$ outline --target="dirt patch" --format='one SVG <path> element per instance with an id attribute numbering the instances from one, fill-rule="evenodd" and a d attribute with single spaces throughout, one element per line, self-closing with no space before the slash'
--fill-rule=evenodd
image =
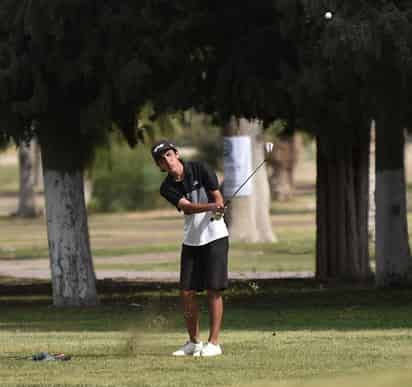
<path id="1" fill-rule="evenodd" d="M 18 163 L 17 154 L 15 153 L 5 152 L 7 153 L 0 154 L 0 166 L 2 166 L 17 165 Z"/>

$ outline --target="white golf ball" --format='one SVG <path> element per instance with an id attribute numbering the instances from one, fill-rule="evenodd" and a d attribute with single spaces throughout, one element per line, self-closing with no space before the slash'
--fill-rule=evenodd
<path id="1" fill-rule="evenodd" d="M 326 17 L 324 18 L 328 20 L 332 19 L 333 15 L 332 12 L 328 11 L 329 12 L 326 12 L 324 16 Z"/>

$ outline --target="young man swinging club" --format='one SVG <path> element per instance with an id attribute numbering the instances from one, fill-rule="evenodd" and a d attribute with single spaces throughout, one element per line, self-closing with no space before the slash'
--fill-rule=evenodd
<path id="1" fill-rule="evenodd" d="M 172 354 L 176 356 L 216 356 L 222 354 L 222 350 L 218 342 L 223 312 L 223 304 L 221 291 L 228 287 L 228 232 L 222 216 L 224 211 L 224 201 L 218 187 L 218 180 L 215 173 L 203 163 L 194 161 L 188 162 L 183 162 L 175 145 L 165 140 L 154 145 L 152 149 L 152 156 L 159 168 L 168 174 L 161 185 L 160 190 L 161 195 L 185 215 L 184 236 L 181 253 L 180 285 L 184 316 L 189 337 L 189 341 Z M 205 289 L 207 293 L 210 327 L 208 341 L 204 345 L 199 339 L 199 309 L 196 300 L 196 293 Z"/>

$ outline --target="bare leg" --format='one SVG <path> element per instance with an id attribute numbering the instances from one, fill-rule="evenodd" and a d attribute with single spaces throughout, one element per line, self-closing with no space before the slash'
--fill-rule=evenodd
<path id="1" fill-rule="evenodd" d="M 197 342 L 199 335 L 199 310 L 198 305 L 196 301 L 196 295 L 194 291 L 181 290 L 181 297 L 183 305 L 183 311 L 187 329 L 189 337 L 192 342 Z"/>
<path id="2" fill-rule="evenodd" d="M 208 290 L 207 292 L 209 311 L 210 330 L 209 337 L 208 341 L 213 344 L 218 344 L 218 338 L 220 331 L 223 313 L 223 302 L 221 292 L 216 290 Z"/>

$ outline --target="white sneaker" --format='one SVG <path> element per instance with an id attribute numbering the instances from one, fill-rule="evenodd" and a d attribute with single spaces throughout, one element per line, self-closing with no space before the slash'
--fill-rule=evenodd
<path id="1" fill-rule="evenodd" d="M 208 342 L 206 345 L 204 345 L 199 354 L 194 356 L 199 356 L 208 357 L 217 356 L 222 354 L 222 350 L 219 344 L 215 344 L 217 345 Z"/>
<path id="2" fill-rule="evenodd" d="M 174 356 L 198 356 L 195 354 L 200 354 L 201 351 L 203 347 L 203 343 L 201 342 L 195 343 L 191 341 L 187 341 L 181 348 L 171 354 Z"/>

